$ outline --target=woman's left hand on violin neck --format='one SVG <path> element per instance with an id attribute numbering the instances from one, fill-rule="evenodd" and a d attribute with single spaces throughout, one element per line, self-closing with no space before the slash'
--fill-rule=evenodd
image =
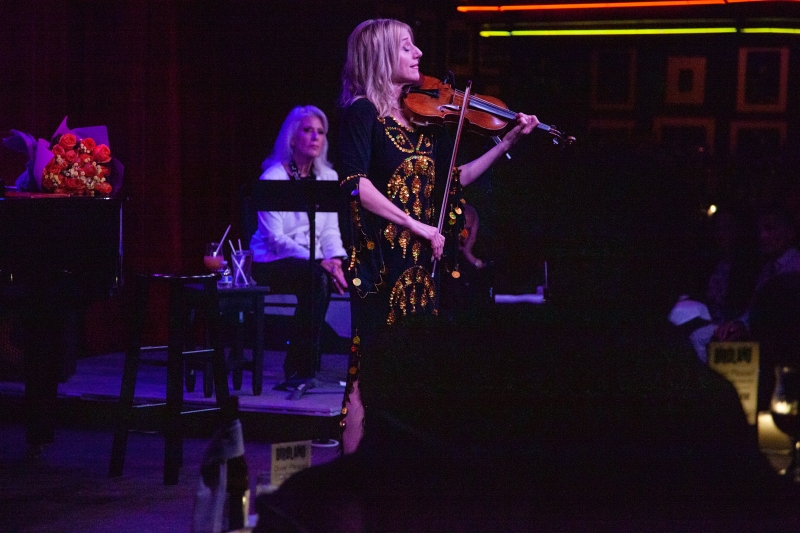
<path id="1" fill-rule="evenodd" d="M 513 128 L 508 131 L 503 137 L 501 141 L 501 144 L 507 143 L 506 150 L 514 144 L 523 136 L 530 134 L 536 127 L 539 123 L 539 121 L 535 115 L 527 115 L 523 113 L 517 113 L 516 116 L 517 121 Z"/>

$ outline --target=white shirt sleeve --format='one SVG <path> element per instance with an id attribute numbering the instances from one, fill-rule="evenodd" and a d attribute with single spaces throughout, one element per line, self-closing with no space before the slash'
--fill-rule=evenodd
<path id="1" fill-rule="evenodd" d="M 347 255 L 342 243 L 339 222 L 338 213 L 332 212 L 318 213 L 316 220 L 317 226 L 317 237 L 319 242 L 322 255 L 324 259 L 329 259 L 333 257 L 344 257 Z M 327 169 L 319 178 L 320 180 L 333 181 L 338 181 L 338 174 L 332 169 Z"/>

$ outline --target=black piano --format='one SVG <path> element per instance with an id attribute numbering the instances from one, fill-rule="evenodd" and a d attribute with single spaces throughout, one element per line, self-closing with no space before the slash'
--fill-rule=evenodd
<path id="1" fill-rule="evenodd" d="M 0 197 L 0 268 L 5 282 L 36 284 L 53 271 L 72 274 L 78 277 L 95 298 L 109 297 L 120 286 L 122 271 L 122 200 L 115 198 L 64 197 L 52 195 L 8 192 L 4 197 Z"/>
<path id="2" fill-rule="evenodd" d="M 67 379 L 74 370 L 76 357 L 81 348 L 85 312 L 91 302 L 110 298 L 120 287 L 122 276 L 122 199 L 112 198 L 64 197 L 56 195 L 10 192 L 0 199 L 0 311 L 13 311 L 17 316 L 18 339 L 23 348 L 27 430 L 29 450 L 34 452 L 54 439 L 54 416 L 58 382 Z"/>

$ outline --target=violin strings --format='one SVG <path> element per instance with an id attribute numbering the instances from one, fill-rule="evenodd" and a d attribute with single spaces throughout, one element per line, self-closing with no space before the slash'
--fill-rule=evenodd
<path id="1" fill-rule="evenodd" d="M 491 102 L 484 100 L 479 97 L 472 96 L 470 99 L 470 103 L 474 102 L 484 106 L 489 109 L 483 109 L 489 112 L 493 112 L 497 114 L 504 115 L 508 118 L 513 118 L 512 114 L 515 118 L 515 114 L 506 108 L 504 108 Z M 463 91 L 455 90 L 455 94 L 463 97 L 464 93 Z"/>

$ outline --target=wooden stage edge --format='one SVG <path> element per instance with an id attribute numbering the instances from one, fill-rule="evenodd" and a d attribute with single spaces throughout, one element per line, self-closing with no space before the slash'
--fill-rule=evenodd
<path id="1" fill-rule="evenodd" d="M 324 417 L 332 417 L 340 415 L 345 383 L 348 356 L 343 354 L 322 354 L 321 367 L 316 376 L 317 386 L 307 391 L 300 399 L 290 400 L 291 392 L 274 390 L 275 386 L 283 381 L 282 365 L 285 352 L 277 351 L 265 351 L 263 392 L 258 396 L 253 396 L 251 372 L 244 370 L 241 390 L 234 390 L 229 373 L 229 391 L 239 397 L 241 411 L 247 412 Z M 78 359 L 76 373 L 66 382 L 59 384 L 59 399 L 79 399 L 97 402 L 116 402 L 119 398 L 124 360 L 123 352 Z M 163 403 L 166 398 L 166 368 L 141 364 L 138 374 L 134 402 L 138 405 Z M 199 374 L 194 392 L 184 392 L 184 402 L 187 409 L 215 405 L 215 397 L 205 398 L 202 391 L 202 378 Z M 23 396 L 24 384 L 17 381 L 0 381 L 0 396 Z M 250 351 L 245 349 L 245 357 L 250 358 Z"/>

